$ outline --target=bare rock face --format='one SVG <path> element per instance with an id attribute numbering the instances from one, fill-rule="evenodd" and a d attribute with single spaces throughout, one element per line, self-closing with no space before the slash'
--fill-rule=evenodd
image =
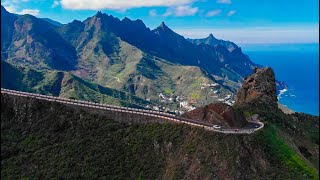
<path id="1" fill-rule="evenodd" d="M 255 68 L 254 70 L 254 74 L 251 75 L 245 78 L 244 81 L 243 85 L 238 92 L 237 96 L 236 105 L 240 105 L 261 106 L 263 107 L 268 106 L 272 108 L 276 108 L 277 110 L 278 104 L 277 106 L 276 86 L 275 77 L 274 73 L 272 69 L 268 67 L 264 68 Z"/>
<path id="2" fill-rule="evenodd" d="M 206 106 L 202 107 L 200 107 L 192 111 L 188 112 L 183 115 L 183 117 L 192 119 L 206 122 L 218 125 L 225 127 L 238 127 L 236 128 L 244 127 L 247 123 L 247 122 L 242 112 L 236 110 L 231 106 L 228 105 L 224 103 L 213 103 L 215 104 L 210 104 Z"/>

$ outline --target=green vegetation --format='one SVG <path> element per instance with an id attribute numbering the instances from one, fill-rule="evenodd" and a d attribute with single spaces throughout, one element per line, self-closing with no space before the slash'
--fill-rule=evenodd
<path id="1" fill-rule="evenodd" d="M 9 64 L 5 62 L 1 62 L 1 87 L 11 89 L 37 93 L 56 96 L 96 102 L 117 105 L 133 107 L 143 107 L 151 103 L 145 100 L 128 93 L 105 87 L 89 82 L 69 73 L 58 71 L 38 71 L 27 68 L 16 67 Z"/>
<path id="2" fill-rule="evenodd" d="M 254 114 L 248 111 L 244 111 L 243 113 L 245 114 L 243 115 L 247 118 L 249 118 Z"/>
<path id="3" fill-rule="evenodd" d="M 305 160 L 286 144 L 285 140 L 276 132 L 280 130 L 278 129 L 274 126 L 274 125 L 270 124 L 266 126 L 264 131 L 258 136 L 258 140 L 263 143 L 263 146 L 271 153 L 273 157 L 281 161 L 284 165 L 288 166 L 289 170 L 289 172 L 293 175 L 300 175 L 306 176 L 311 179 L 319 179 L 319 174 L 317 170 L 313 167 L 306 163 Z"/>
<path id="4" fill-rule="evenodd" d="M 192 93 L 191 96 L 192 99 L 199 99 L 200 98 L 200 94 L 198 93 Z"/>
<path id="5" fill-rule="evenodd" d="M 304 156 L 305 160 L 309 161 L 312 166 L 319 170 L 319 157 L 317 152 L 319 152 L 319 117 L 300 113 L 296 113 L 289 115 L 285 114 L 279 109 L 275 110 L 273 109 L 269 109 L 267 106 L 263 107 L 256 107 L 253 105 L 248 105 L 244 107 L 234 107 L 240 110 L 243 110 L 245 114 L 260 114 L 260 119 L 264 120 L 265 125 L 269 125 L 277 130 L 276 132 L 282 132 L 281 135 L 284 138 L 287 145 L 290 145 L 290 148 L 293 149 L 296 154 L 300 154 L 300 156 Z M 297 168 L 303 165 L 299 164 L 299 160 L 295 157 L 296 164 Z M 307 174 L 315 175 L 313 174 L 311 169 Z M 293 155 L 287 155 L 293 157 Z M 292 159 L 289 161 L 293 161 Z M 310 166 L 305 167 L 311 167 Z"/>
<path id="6" fill-rule="evenodd" d="M 170 89 L 168 88 L 167 88 L 164 90 L 164 94 L 169 96 L 170 95 L 174 92 Z"/>
<path id="7" fill-rule="evenodd" d="M 133 179 L 237 179 L 317 179 L 318 172 L 308 164 L 288 145 L 281 128 L 269 123 L 264 129 L 253 135 L 228 135 L 207 131 L 203 129 L 185 125 L 164 123 L 160 124 L 124 124 L 105 118 L 103 114 L 54 103 L 37 100 L 31 101 L 27 99 L 1 95 L 1 132 L 2 162 L 1 177 L 5 179 L 18 179 L 25 178 L 32 179 L 68 178 L 75 179 L 84 178 Z"/>

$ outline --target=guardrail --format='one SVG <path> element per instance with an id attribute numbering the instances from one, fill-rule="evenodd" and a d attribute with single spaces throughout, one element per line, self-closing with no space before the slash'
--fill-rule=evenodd
<path id="1" fill-rule="evenodd" d="M 117 106 L 98 103 L 71 99 L 64 98 L 38 94 L 12 90 L 1 88 L 1 93 L 13 95 L 17 96 L 26 97 L 61 103 L 73 105 L 104 110 L 115 111 L 124 113 L 139 114 L 145 116 L 155 117 L 158 118 L 174 122 L 180 123 L 184 123 L 190 125 L 200 127 L 212 131 L 229 134 L 249 134 L 254 132 L 260 129 L 262 129 L 264 124 L 260 122 L 253 122 L 260 124 L 259 128 L 251 129 L 241 129 L 237 130 L 233 129 L 218 129 L 212 128 L 213 124 L 208 123 L 195 120 L 178 117 L 174 115 L 167 113 L 150 110 L 139 109 L 133 108 L 123 107 Z"/>

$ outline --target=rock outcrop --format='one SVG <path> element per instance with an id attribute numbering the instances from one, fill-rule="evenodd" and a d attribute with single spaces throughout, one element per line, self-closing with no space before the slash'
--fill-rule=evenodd
<path id="1" fill-rule="evenodd" d="M 218 125 L 225 127 L 236 127 L 238 128 L 243 127 L 248 124 L 247 123 L 247 122 L 243 114 L 243 113 L 224 103 L 213 103 L 215 104 L 210 104 L 206 106 L 202 107 L 200 107 L 183 115 L 183 117 L 206 122 Z"/>
<path id="2" fill-rule="evenodd" d="M 268 67 L 264 68 L 255 68 L 254 70 L 254 74 L 251 75 L 245 78 L 244 81 L 243 85 L 239 90 L 237 94 L 237 96 L 236 105 L 240 105 L 241 106 L 245 105 L 254 106 L 261 106 L 274 108 L 278 108 L 277 102 L 275 77 L 274 73 L 272 69 Z"/>

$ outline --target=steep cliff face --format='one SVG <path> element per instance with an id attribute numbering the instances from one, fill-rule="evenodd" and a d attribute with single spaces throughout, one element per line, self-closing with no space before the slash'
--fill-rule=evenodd
<path id="1" fill-rule="evenodd" d="M 275 76 L 273 71 L 271 68 L 267 67 L 265 68 L 255 68 L 254 70 L 254 74 L 251 75 L 245 78 L 242 86 L 239 90 L 237 94 L 237 98 L 236 103 L 238 105 L 263 106 L 270 107 L 276 109 L 277 109 L 278 105 L 277 106 L 276 87 Z"/>
<path id="2" fill-rule="evenodd" d="M 223 103 L 213 103 L 215 104 L 210 104 L 206 106 L 198 108 L 183 115 L 184 117 L 188 118 L 207 122 L 219 125 L 225 127 L 239 127 L 237 128 L 244 127 L 247 123 L 247 122 L 242 112 L 235 110 L 233 107 Z"/>

